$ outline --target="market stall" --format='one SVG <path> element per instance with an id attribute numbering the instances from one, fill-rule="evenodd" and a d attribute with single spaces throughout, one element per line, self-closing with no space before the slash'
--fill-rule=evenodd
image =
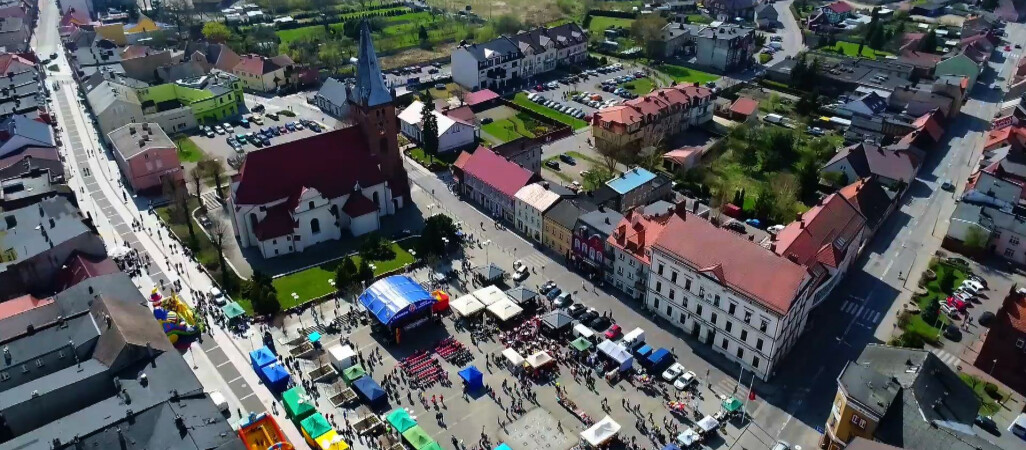
<path id="1" fill-rule="evenodd" d="M 220 308 L 225 317 L 229 322 L 236 320 L 240 317 L 244 316 L 245 312 L 244 308 L 241 305 L 234 301 L 233 301 Z"/>
<path id="2" fill-rule="evenodd" d="M 404 440 L 415 450 L 425 450 L 429 446 L 436 442 L 419 426 L 413 426 L 402 433 Z"/>
<path id="3" fill-rule="evenodd" d="M 571 347 L 580 352 L 583 352 L 588 350 L 592 347 L 592 343 L 584 337 L 580 337 L 570 343 Z"/>
<path id="4" fill-rule="evenodd" d="M 660 373 L 670 366 L 674 361 L 672 354 L 666 348 L 659 348 L 646 357 L 644 362 L 652 373 Z"/>
<path id="5" fill-rule="evenodd" d="M 353 382 L 366 375 L 365 369 L 360 365 L 354 365 L 349 367 L 342 372 L 342 378 L 345 383 L 350 386 L 354 383 Z"/>
<path id="6" fill-rule="evenodd" d="M 592 342 L 596 341 L 595 340 L 595 332 L 590 328 L 583 324 L 579 323 L 573 326 L 573 334 L 578 337 L 586 339 Z"/>
<path id="7" fill-rule="evenodd" d="M 485 306 L 472 294 L 468 294 L 451 301 L 449 307 L 455 312 L 457 316 L 464 317 L 470 317 L 484 310 Z"/>
<path id="8" fill-rule="evenodd" d="M 612 341 L 607 339 L 598 344 L 598 350 L 613 361 L 617 363 L 620 371 L 624 371 L 628 370 L 632 367 L 633 357 L 623 346 L 619 345 Z"/>
<path id="9" fill-rule="evenodd" d="M 328 353 L 332 364 L 339 373 L 350 367 L 357 364 L 357 352 L 349 345 L 335 345 L 328 348 Z"/>
<path id="10" fill-rule="evenodd" d="M 519 305 L 527 305 L 535 302 L 539 294 L 536 292 L 523 287 L 516 287 L 506 291 L 506 294 L 511 300 Z"/>
<path id="11" fill-rule="evenodd" d="M 405 409 L 400 408 L 393 411 L 386 416 L 386 420 L 397 432 L 402 433 L 415 426 L 417 426 L 417 422 L 413 419 Z"/>
<path id="12" fill-rule="evenodd" d="M 321 450 L 346 450 L 350 448 L 348 444 L 344 440 L 335 430 L 331 430 L 315 439 L 317 445 L 316 449 Z"/>
<path id="13" fill-rule="evenodd" d="M 436 290 L 431 292 L 436 301 L 434 305 L 432 305 L 432 311 L 437 313 L 442 312 L 449 308 L 450 296 L 445 292 L 441 290 Z"/>
<path id="14" fill-rule="evenodd" d="M 291 379 L 290 375 L 282 365 L 275 363 L 261 368 L 259 373 L 261 379 L 267 388 L 274 393 L 280 393 L 288 389 Z"/>
<path id="15" fill-rule="evenodd" d="M 487 307 L 501 300 L 508 300 L 508 298 L 502 290 L 495 286 L 489 286 L 476 290 L 472 294 L 479 302 Z"/>
<path id="16" fill-rule="evenodd" d="M 544 315 L 540 318 L 542 331 L 552 335 L 561 333 L 569 330 L 573 323 L 573 318 L 564 312 L 557 310 Z"/>
<path id="17" fill-rule="evenodd" d="M 700 435 L 696 431 L 691 428 L 688 428 L 677 436 L 677 442 L 684 448 L 690 448 L 694 445 L 699 444 L 702 440 Z"/>
<path id="18" fill-rule="evenodd" d="M 500 321 L 505 322 L 517 316 L 523 312 L 523 309 L 508 298 L 504 297 L 487 306 L 487 310 Z"/>
<path id="19" fill-rule="evenodd" d="M 607 415 L 602 419 L 589 428 L 580 433 L 580 436 L 589 444 L 596 447 L 603 445 L 615 439 L 620 429 L 620 425 Z"/>
<path id="20" fill-rule="evenodd" d="M 317 411 L 313 404 L 313 400 L 306 392 L 302 386 L 296 386 L 282 393 L 282 403 L 287 417 L 293 421 L 297 426 L 304 419 Z"/>
<path id="21" fill-rule="evenodd" d="M 461 379 L 463 379 L 468 390 L 472 391 L 483 387 L 483 374 L 474 366 L 470 366 L 458 372 Z"/>
<path id="22" fill-rule="evenodd" d="M 315 413 L 301 421 L 300 429 L 304 438 L 311 447 L 316 448 L 317 444 L 316 439 L 333 430 L 332 426 L 321 413 Z"/>
<path id="23" fill-rule="evenodd" d="M 508 348 L 503 350 L 502 354 L 513 366 L 518 367 L 522 367 L 525 362 L 525 358 L 518 353 L 514 348 Z"/>
<path id="24" fill-rule="evenodd" d="M 506 276 L 506 272 L 495 264 L 490 264 L 486 266 L 479 266 L 473 269 L 475 280 L 483 285 L 488 285 L 496 283 L 502 280 Z"/>
<path id="25" fill-rule="evenodd" d="M 277 357 L 272 353 L 268 347 L 264 346 L 250 352 L 251 365 L 255 371 L 259 373 L 261 368 L 265 367 L 273 363 L 277 362 Z"/>
<path id="26" fill-rule="evenodd" d="M 698 421 L 697 425 L 701 434 L 704 435 L 711 433 L 715 431 L 719 425 L 719 421 L 711 416 L 706 416 Z"/>
<path id="27" fill-rule="evenodd" d="M 555 360 L 547 352 L 543 351 L 539 351 L 527 357 L 526 360 L 527 364 L 534 369 L 538 369 L 546 366 L 553 363 Z"/>
<path id="28" fill-rule="evenodd" d="M 363 376 L 352 383 L 353 388 L 360 397 L 368 404 L 374 404 L 386 400 L 385 392 L 370 376 Z"/>

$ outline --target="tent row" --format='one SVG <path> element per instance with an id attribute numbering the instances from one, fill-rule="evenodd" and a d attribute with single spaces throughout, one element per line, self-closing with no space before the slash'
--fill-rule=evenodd
<path id="1" fill-rule="evenodd" d="M 541 368 L 553 363 L 556 360 L 547 352 L 543 351 L 539 351 L 525 358 L 518 352 L 514 349 L 508 348 L 503 350 L 502 354 L 513 366 L 518 367 L 529 366 L 533 369 Z"/>
<path id="2" fill-rule="evenodd" d="M 459 316 L 468 318 L 486 310 L 501 321 L 506 321 L 522 313 L 523 309 L 500 289 L 494 286 L 489 286 L 450 301 L 450 308 Z"/>

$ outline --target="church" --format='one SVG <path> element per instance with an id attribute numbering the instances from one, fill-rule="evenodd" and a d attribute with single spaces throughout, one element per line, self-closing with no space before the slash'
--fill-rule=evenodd
<path id="1" fill-rule="evenodd" d="M 410 185 L 397 144 L 398 127 L 392 93 L 385 86 L 367 23 L 362 23 L 355 85 L 347 95 L 353 125 L 255 151 L 247 155 L 237 175 L 232 178 L 229 204 L 234 232 L 242 248 L 258 247 L 263 257 L 268 258 L 299 252 L 316 244 L 349 236 L 359 236 L 379 229 L 382 217 L 392 215 L 410 201 Z"/>

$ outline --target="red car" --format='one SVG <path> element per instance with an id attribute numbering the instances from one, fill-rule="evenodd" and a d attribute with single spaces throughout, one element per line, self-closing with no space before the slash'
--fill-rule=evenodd
<path id="1" fill-rule="evenodd" d="M 617 324 L 613 324 L 604 334 L 607 339 L 611 340 L 615 340 L 620 338 L 622 334 L 622 328 Z"/>
<path id="2" fill-rule="evenodd" d="M 1007 44 L 1004 49 L 1006 52 L 1011 51 L 1011 46 L 1007 46 Z"/>
<path id="3" fill-rule="evenodd" d="M 535 90 L 540 92 L 545 90 L 545 88 L 541 85 L 536 85 L 534 88 Z"/>
<path id="4" fill-rule="evenodd" d="M 967 306 L 965 302 L 955 297 L 947 297 L 947 304 L 961 312 L 965 310 L 966 306 Z"/>

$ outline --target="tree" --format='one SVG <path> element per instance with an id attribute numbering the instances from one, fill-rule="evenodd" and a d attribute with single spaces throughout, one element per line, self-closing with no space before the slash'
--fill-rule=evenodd
<path id="1" fill-rule="evenodd" d="M 940 307 L 939 298 L 933 298 L 926 306 L 921 313 L 921 319 L 927 324 L 932 325 L 936 323 L 938 319 Z"/>
<path id="2" fill-rule="evenodd" d="M 615 171 L 618 163 L 629 155 L 629 150 L 615 145 L 596 145 L 596 151 L 602 158 L 602 162 L 607 171 L 611 173 Z"/>
<path id="3" fill-rule="evenodd" d="M 206 166 L 206 171 L 214 180 L 217 197 L 223 199 L 222 186 L 222 177 L 224 174 L 224 168 L 220 161 L 215 159 L 210 159 Z"/>
<path id="4" fill-rule="evenodd" d="M 224 250 L 227 244 L 228 237 L 232 235 L 231 231 L 224 221 L 216 220 L 211 223 L 210 229 L 211 243 L 217 252 L 218 258 L 219 269 L 221 273 L 222 283 L 226 290 L 230 288 L 230 279 L 227 270 L 228 270 L 224 256 Z"/>
<path id="5" fill-rule="evenodd" d="M 277 291 L 273 284 L 271 278 L 258 270 L 253 273 L 252 278 L 244 284 L 242 291 L 243 296 L 250 301 L 256 314 L 261 315 L 274 314 L 280 311 L 281 306 L 278 301 L 277 296 Z"/>
<path id="6" fill-rule="evenodd" d="M 346 293 L 355 285 L 359 283 L 358 276 L 358 268 L 350 255 L 343 259 L 343 262 L 336 267 L 335 278 L 335 288 L 341 293 Z"/>
<path id="7" fill-rule="evenodd" d="M 752 213 L 757 218 L 764 221 L 769 221 L 769 220 L 773 214 L 773 210 L 777 200 L 773 190 L 769 185 L 764 185 L 761 190 L 761 191 L 754 201 Z"/>
<path id="8" fill-rule="evenodd" d="M 455 87 L 450 90 L 450 93 L 459 103 L 462 107 L 465 103 L 465 98 L 467 94 L 466 90 L 456 84 Z"/>
<path id="9" fill-rule="evenodd" d="M 419 26 L 418 36 L 421 42 L 423 42 L 428 41 L 429 37 L 429 34 L 427 30 L 423 24 Z"/>
<path id="10" fill-rule="evenodd" d="M 425 154 L 429 155 L 430 162 L 433 162 L 434 157 L 438 151 L 439 142 L 437 117 L 435 115 L 435 107 L 432 95 L 429 90 L 425 90 L 421 98 L 424 106 L 421 112 L 421 120 L 422 124 L 421 137 L 421 147 Z"/>
<path id="11" fill-rule="evenodd" d="M 647 55 L 651 58 L 659 57 L 663 55 L 664 43 L 662 36 L 662 30 L 667 24 L 667 20 L 658 14 L 646 14 L 635 20 L 631 25 L 630 34 L 636 41 L 644 43 L 645 51 Z"/>
<path id="12" fill-rule="evenodd" d="M 951 294 L 954 290 L 956 279 L 955 273 L 953 268 L 949 267 L 943 267 L 944 270 L 942 271 L 938 280 L 938 286 L 940 290 L 944 293 Z"/>
<path id="13" fill-rule="evenodd" d="M 795 105 L 795 111 L 801 115 L 809 115 L 816 111 L 820 104 L 820 97 L 816 91 L 804 93 L 799 99 L 799 100 Z"/>
<path id="14" fill-rule="evenodd" d="M 918 50 L 931 53 L 935 52 L 938 45 L 938 40 L 935 29 L 930 29 L 924 36 L 920 42 Z"/>
<path id="15" fill-rule="evenodd" d="M 754 40 L 754 41 L 756 48 L 761 48 L 766 45 L 767 40 L 767 36 L 763 33 L 756 33 Z"/>
<path id="16" fill-rule="evenodd" d="M 442 214 L 437 214 L 430 217 L 425 221 L 425 225 L 421 233 L 421 237 L 418 243 L 418 253 L 426 256 L 443 254 L 446 250 L 446 240 L 451 243 L 457 244 L 457 228 L 452 218 Z"/>
<path id="17" fill-rule="evenodd" d="M 815 162 L 809 158 L 803 158 L 796 166 L 796 173 L 798 180 L 800 191 L 800 196 L 804 201 L 808 202 L 812 201 L 815 197 L 819 187 L 819 167 Z"/>
<path id="18" fill-rule="evenodd" d="M 202 181 L 204 177 L 203 171 L 204 165 L 202 161 L 192 168 L 190 172 L 190 178 L 194 185 L 195 195 L 198 201 L 200 199 L 202 185 Z"/>
<path id="19" fill-rule="evenodd" d="M 613 173 L 605 167 L 593 167 L 583 174 L 582 175 L 582 188 L 586 191 L 593 191 L 598 189 L 608 181 L 614 177 Z"/>
<path id="20" fill-rule="evenodd" d="M 986 247 L 988 240 L 988 235 L 980 229 L 976 227 L 970 227 L 967 231 L 964 243 L 965 247 L 978 251 L 982 250 Z"/>
<path id="21" fill-rule="evenodd" d="M 220 22 L 212 22 L 204 23 L 202 30 L 203 37 L 207 40 L 212 42 L 221 43 L 227 42 L 231 37 L 232 33 L 227 26 Z"/>
<path id="22" fill-rule="evenodd" d="M 493 21 L 494 30 L 499 34 L 503 34 L 512 35 L 519 31 L 523 28 L 523 23 L 515 16 L 511 14 L 502 14 Z"/>
<path id="23" fill-rule="evenodd" d="M 357 275 L 357 279 L 362 282 L 367 283 L 371 282 L 374 278 L 375 274 L 373 269 L 371 268 L 367 258 L 361 258 L 361 262 L 358 269 Z"/>

